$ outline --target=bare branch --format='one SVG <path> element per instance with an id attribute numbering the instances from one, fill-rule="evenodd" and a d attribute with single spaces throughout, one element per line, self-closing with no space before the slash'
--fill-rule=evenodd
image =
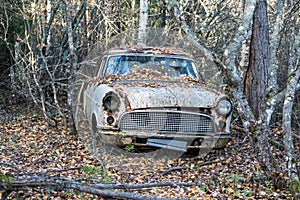
<path id="1" fill-rule="evenodd" d="M 212 61 L 217 64 L 226 76 L 227 77 L 227 81 L 231 87 L 231 93 L 237 101 L 239 111 L 242 115 L 243 122 L 246 129 L 250 126 L 250 124 L 255 122 L 255 118 L 251 109 L 243 93 L 242 86 L 242 79 L 240 74 L 237 69 L 236 63 L 236 58 L 238 54 L 238 50 L 251 27 L 252 23 L 253 15 L 255 9 L 256 1 L 254 0 L 247 1 L 245 12 L 241 23 L 235 36 L 224 52 L 225 61 L 224 63 L 220 60 L 210 51 L 201 45 L 197 40 L 197 39 L 186 22 L 183 15 L 179 11 L 175 2 L 171 3 L 174 14 L 180 23 L 188 38 L 190 42 L 192 42 L 208 60 Z"/>
<path id="2" fill-rule="evenodd" d="M 138 184 L 134 185 L 126 184 L 109 184 L 93 183 L 95 184 L 89 183 L 81 183 L 73 180 L 60 177 L 31 176 L 21 179 L 15 180 L 11 179 L 11 181 L 4 182 L 0 182 L 0 190 L 5 192 L 6 191 L 8 192 L 31 188 L 52 186 L 60 190 L 66 190 L 73 189 L 78 191 L 92 194 L 104 197 L 123 198 L 141 200 L 153 200 L 151 199 L 164 200 L 169 198 L 160 198 L 148 196 L 144 196 L 136 193 L 130 192 L 124 192 L 115 189 L 137 189 L 157 187 L 163 187 L 167 186 L 174 187 L 178 187 L 182 186 L 187 187 L 192 186 L 196 186 L 200 184 L 199 182 L 190 183 L 170 182 L 153 183 L 145 184 Z"/>

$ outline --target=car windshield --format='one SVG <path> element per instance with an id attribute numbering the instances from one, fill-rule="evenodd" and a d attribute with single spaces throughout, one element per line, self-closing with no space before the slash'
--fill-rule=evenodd
<path id="1" fill-rule="evenodd" d="M 167 76 L 174 77 L 179 77 L 182 75 L 186 75 L 196 79 L 196 74 L 193 67 L 193 61 L 191 60 L 180 57 L 171 57 L 163 55 L 122 55 L 120 56 L 114 56 L 110 57 L 107 64 L 106 73 L 111 74 L 126 74 L 135 70 L 149 69 L 153 70 L 158 71 Z"/>

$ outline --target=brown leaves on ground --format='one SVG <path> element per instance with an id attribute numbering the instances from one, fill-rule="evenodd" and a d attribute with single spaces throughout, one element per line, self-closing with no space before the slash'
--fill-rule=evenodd
<path id="1" fill-rule="evenodd" d="M 140 159 L 139 164 L 132 159 L 124 157 L 117 162 L 110 163 L 108 159 L 101 161 L 95 159 L 75 134 L 70 133 L 68 129 L 62 125 L 57 128 L 50 128 L 43 119 L 36 115 L 27 115 L 23 114 L 7 123 L 0 124 L 0 177 L 16 177 L 11 179 L 1 179 L 2 182 L 6 180 L 14 181 L 16 178 L 34 176 L 48 177 L 52 179 L 56 177 L 65 178 L 82 183 L 110 184 L 112 189 L 115 185 L 118 190 L 137 193 L 141 195 L 157 197 L 172 198 L 199 199 L 279 199 L 292 197 L 286 189 L 274 189 L 271 182 L 264 178 L 264 174 L 254 155 L 246 137 L 239 133 L 225 149 L 212 152 L 203 158 L 198 157 L 188 158 L 181 158 L 174 160 L 154 160 Z M 95 195 L 79 192 L 75 190 L 61 190 L 60 188 L 38 187 L 34 189 L 22 190 L 9 194 L 10 199 L 20 198 L 37 199 L 102 199 Z"/>

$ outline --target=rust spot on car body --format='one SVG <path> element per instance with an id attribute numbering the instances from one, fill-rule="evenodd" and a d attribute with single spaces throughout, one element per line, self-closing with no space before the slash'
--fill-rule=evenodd
<path id="1" fill-rule="evenodd" d="M 84 107 L 88 118 L 92 115 L 97 116 L 97 127 L 106 135 L 116 135 L 119 137 L 144 138 L 157 138 L 161 139 L 178 138 L 194 138 L 196 146 L 202 143 L 202 139 L 207 139 L 211 138 L 213 140 L 229 138 L 229 129 L 231 110 L 227 115 L 223 115 L 217 112 L 218 102 L 222 99 L 228 99 L 228 97 L 205 85 L 199 78 L 192 56 L 177 49 L 170 48 L 148 47 L 135 46 L 133 47 L 116 48 L 103 53 L 103 60 L 98 72 L 98 76 L 91 78 L 86 81 L 87 85 L 86 95 Z M 104 105 L 103 99 L 115 99 L 108 96 L 110 95 L 119 98 L 110 104 Z M 149 144 L 155 144 L 156 140 L 150 140 Z M 116 109 L 108 107 L 113 106 L 119 106 Z M 162 143 L 156 145 L 163 145 L 163 141 L 158 140 Z M 101 106 L 97 105 L 101 102 Z"/>

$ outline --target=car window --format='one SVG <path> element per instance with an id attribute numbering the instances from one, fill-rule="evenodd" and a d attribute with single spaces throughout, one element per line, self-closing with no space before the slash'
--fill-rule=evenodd
<path id="1" fill-rule="evenodd" d="M 97 76 L 101 76 L 101 74 L 103 71 L 104 66 L 107 59 L 107 56 L 106 56 L 102 58 L 100 62 L 99 67 L 97 74 Z"/>
<path id="2" fill-rule="evenodd" d="M 182 75 L 186 75 L 191 77 L 196 78 L 196 74 L 193 67 L 193 61 L 187 59 L 174 57 L 170 57 L 159 55 L 123 55 L 119 56 L 114 56 L 110 57 L 108 61 L 107 66 L 105 73 L 112 74 L 126 74 L 129 72 L 139 69 L 149 69 L 161 72 L 163 74 L 172 77 L 178 77 Z"/>

